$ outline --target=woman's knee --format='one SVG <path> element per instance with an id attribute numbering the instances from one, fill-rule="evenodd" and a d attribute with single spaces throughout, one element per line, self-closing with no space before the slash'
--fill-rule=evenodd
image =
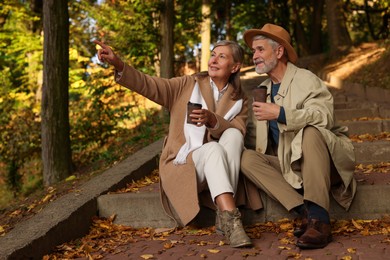
<path id="1" fill-rule="evenodd" d="M 209 154 L 214 155 L 223 154 L 224 156 L 225 151 L 221 145 L 217 142 L 209 142 L 205 144 L 204 143 L 204 148 L 202 152 L 206 153 L 204 154 L 207 155 Z"/>
<path id="2" fill-rule="evenodd" d="M 224 133 L 225 134 L 229 134 L 238 135 L 242 136 L 242 135 L 241 131 L 236 128 L 229 128 L 225 130 Z"/>
<path id="3" fill-rule="evenodd" d="M 234 128 L 229 128 L 225 130 L 221 137 L 222 140 L 222 138 L 228 140 L 229 140 L 230 143 L 234 142 L 235 143 L 239 143 L 243 144 L 244 142 L 244 138 L 242 134 L 238 129 Z"/>

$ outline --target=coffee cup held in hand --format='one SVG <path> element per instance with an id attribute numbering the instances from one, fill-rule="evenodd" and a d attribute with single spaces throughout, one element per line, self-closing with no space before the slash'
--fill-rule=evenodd
<path id="1" fill-rule="evenodd" d="M 267 94 L 267 87 L 265 86 L 256 86 L 252 91 L 254 101 L 261 102 L 266 102 Z"/>
<path id="2" fill-rule="evenodd" d="M 195 122 L 193 122 L 191 116 L 190 118 L 190 113 L 191 115 L 193 110 L 198 110 L 202 108 L 202 105 L 198 103 L 194 103 L 188 102 L 187 107 L 187 123 L 192 124 L 198 124 Z"/>

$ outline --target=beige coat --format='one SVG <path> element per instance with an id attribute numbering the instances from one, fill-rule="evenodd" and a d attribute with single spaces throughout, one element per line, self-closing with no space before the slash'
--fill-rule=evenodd
<path id="1" fill-rule="evenodd" d="M 180 165 L 174 165 L 173 161 L 182 145 L 185 143 L 184 128 L 184 122 L 186 115 L 186 108 L 196 82 L 198 82 L 200 90 L 209 110 L 215 113 L 218 121 L 216 129 L 206 129 L 205 142 L 217 140 L 227 128 L 238 128 L 245 136 L 248 107 L 246 97 L 244 100 L 241 112 L 234 118 L 230 121 L 226 121 L 223 117 L 235 103 L 231 98 L 231 94 L 233 89 L 230 85 L 220 101 L 217 110 L 215 107 L 213 93 L 210 84 L 210 78 L 207 76 L 201 78 L 197 78 L 193 76 L 186 76 L 169 79 L 165 79 L 146 75 L 126 65 L 121 77 L 117 79 L 118 83 L 138 93 L 167 108 L 170 113 L 170 121 L 169 132 L 165 139 L 159 165 L 160 183 L 164 208 L 172 218 L 173 214 L 170 210 L 171 205 L 180 219 L 176 219 L 178 224 L 185 225 L 189 223 L 198 213 L 200 209 L 198 194 L 195 168 L 192 158 L 192 152 L 188 155 L 186 164 Z"/>
<path id="2" fill-rule="evenodd" d="M 356 191 L 356 182 L 353 176 L 354 172 L 355 162 L 354 148 L 350 140 L 347 135 L 347 128 L 335 126 L 333 106 L 333 97 L 323 82 L 316 76 L 308 70 L 299 68 L 289 62 L 279 90 L 275 98 L 275 103 L 284 107 L 287 124 L 278 124 L 280 132 L 278 151 L 278 156 L 283 175 L 287 182 L 295 188 L 300 188 L 302 184 L 300 169 L 298 162 L 302 154 L 301 148 L 303 128 L 309 125 L 316 127 L 322 134 L 327 144 L 332 159 L 338 172 L 342 179 L 343 183 L 340 187 L 332 187 L 331 192 L 338 203 L 347 210 L 350 206 Z M 256 150 L 264 154 L 267 147 L 268 133 L 268 128 L 267 121 L 254 121 L 256 124 Z M 261 84 L 267 85 L 269 94 L 271 87 L 271 81 L 268 79 Z"/>

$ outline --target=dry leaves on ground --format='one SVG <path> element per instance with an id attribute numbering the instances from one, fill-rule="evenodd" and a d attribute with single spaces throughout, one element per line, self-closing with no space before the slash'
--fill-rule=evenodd
<path id="1" fill-rule="evenodd" d="M 215 233 L 215 227 L 201 228 L 201 229 L 189 226 L 179 229 L 160 229 L 144 228 L 136 229 L 113 224 L 114 217 L 107 219 L 96 218 L 89 234 L 80 240 L 70 242 L 59 246 L 53 254 L 45 256 L 46 260 L 50 259 L 88 257 L 91 259 L 98 259 L 103 258 L 105 254 L 109 253 L 114 254 L 121 252 L 120 246 L 133 243 L 143 240 L 158 240 L 167 241 L 162 245 L 161 252 L 186 243 L 193 244 L 200 247 L 208 245 L 220 246 L 221 247 L 225 245 L 225 241 L 211 241 L 206 238 Z M 343 220 L 333 221 L 333 228 L 332 233 L 336 236 L 341 236 L 355 234 L 359 234 L 365 236 L 382 234 L 388 237 L 382 242 L 390 245 L 390 239 L 388 238 L 390 231 L 390 216 L 379 220 Z M 279 240 L 279 249 L 284 250 L 290 250 L 295 244 L 295 239 L 292 232 L 296 226 L 300 224 L 298 220 L 282 219 L 277 222 L 258 223 L 258 224 L 246 227 L 246 231 L 253 240 L 261 237 L 262 233 L 267 232 L 280 234 L 284 234 Z M 152 174 L 141 179 L 128 184 L 126 188 L 117 191 L 117 193 L 126 192 L 137 192 L 141 189 L 158 182 L 159 181 L 158 170 L 154 170 Z M 358 165 L 357 168 L 366 172 L 377 170 L 382 168 L 387 170 L 390 166 L 390 163 L 383 163 L 378 165 Z M 169 239 L 174 234 L 182 238 L 190 236 L 203 237 L 203 239 L 192 239 L 188 240 L 180 239 Z M 301 255 L 292 251 L 288 253 L 290 258 L 300 259 Z M 251 251 L 242 252 L 243 256 L 255 256 L 259 252 Z M 152 254 L 146 254 L 139 256 L 144 259 L 156 259 Z M 216 248 L 206 251 L 211 254 L 217 254 L 221 251 Z M 354 248 L 349 248 L 347 253 L 353 253 Z M 202 258 L 207 258 L 207 254 L 202 254 Z"/>
<path id="2" fill-rule="evenodd" d="M 383 132 L 379 134 L 369 134 L 369 133 L 357 135 L 350 135 L 349 138 L 350 138 L 352 142 L 362 143 L 363 142 L 369 142 L 381 140 L 386 141 L 390 141 L 390 132 Z"/>
<path id="3" fill-rule="evenodd" d="M 159 177 L 159 173 L 158 169 L 155 169 L 151 174 L 142 178 L 138 180 L 134 180 L 130 183 L 127 184 L 125 188 L 121 189 L 118 190 L 114 192 L 110 192 L 111 194 L 118 193 L 132 193 L 139 192 L 141 188 L 147 187 L 153 184 L 158 183 L 160 179 Z"/>
<path id="4" fill-rule="evenodd" d="M 117 254 L 126 250 L 126 246 L 130 245 L 139 241 L 156 240 L 164 241 L 161 247 L 161 252 L 169 250 L 174 247 L 182 245 L 187 243 L 201 247 L 208 245 L 214 245 L 215 247 L 206 251 L 211 254 L 218 254 L 225 244 L 223 241 L 218 241 L 206 238 L 215 233 L 215 227 L 199 228 L 188 226 L 184 228 L 172 229 L 133 228 L 131 227 L 113 224 L 114 216 L 107 219 L 99 218 L 94 219 L 89 234 L 80 239 L 58 246 L 52 254 L 44 256 L 43 260 L 60 259 L 86 258 L 93 259 L 102 259 L 108 254 Z M 333 221 L 332 226 L 332 232 L 334 236 L 341 236 L 355 234 L 359 234 L 365 236 L 382 234 L 387 236 L 382 242 L 390 245 L 390 217 L 386 217 L 380 220 L 343 220 Z M 282 250 L 290 250 L 295 243 L 295 240 L 292 232 L 295 226 L 299 224 L 297 220 L 282 219 L 277 222 L 258 223 L 252 226 L 246 227 L 246 231 L 252 239 L 259 238 L 263 232 L 281 233 L 285 234 L 278 240 L 279 244 L 278 248 Z M 241 253 L 248 256 L 257 254 L 258 252 L 249 249 Z M 154 255 L 149 254 L 139 256 L 144 259 L 154 259 Z M 299 254 L 295 252 L 291 252 L 291 258 L 300 258 Z M 171 235 L 174 235 L 180 239 L 170 239 Z M 353 253 L 354 248 L 349 248 L 349 253 Z M 191 239 L 184 240 L 185 237 L 191 237 Z"/>
<path id="5" fill-rule="evenodd" d="M 47 187 L 45 195 L 41 199 L 32 201 L 32 203 L 26 204 L 21 206 L 14 210 L 9 212 L 5 212 L 1 217 L 0 228 L 0 236 L 3 236 L 7 233 L 13 228 L 14 224 L 21 220 L 24 220 L 28 218 L 41 211 L 44 206 L 45 205 L 59 196 L 59 194 L 56 189 L 52 187 Z"/>
<path id="6" fill-rule="evenodd" d="M 390 162 L 380 162 L 382 163 L 374 164 L 357 164 L 355 167 L 356 171 L 363 172 L 361 173 L 367 174 L 374 173 L 372 172 L 379 173 L 389 173 L 390 169 Z"/>

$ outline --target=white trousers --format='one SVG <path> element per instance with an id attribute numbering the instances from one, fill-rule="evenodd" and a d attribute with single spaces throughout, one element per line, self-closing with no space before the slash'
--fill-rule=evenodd
<path id="1" fill-rule="evenodd" d="M 237 189 L 240 167 L 240 161 L 244 145 L 244 141 L 243 136 L 239 130 L 234 128 L 230 128 L 225 130 L 218 142 L 214 141 L 204 144 L 193 152 L 192 156 L 196 169 L 197 174 L 198 192 L 204 190 L 207 186 L 210 191 L 214 203 L 217 196 L 224 193 L 230 193 L 235 194 Z"/>

